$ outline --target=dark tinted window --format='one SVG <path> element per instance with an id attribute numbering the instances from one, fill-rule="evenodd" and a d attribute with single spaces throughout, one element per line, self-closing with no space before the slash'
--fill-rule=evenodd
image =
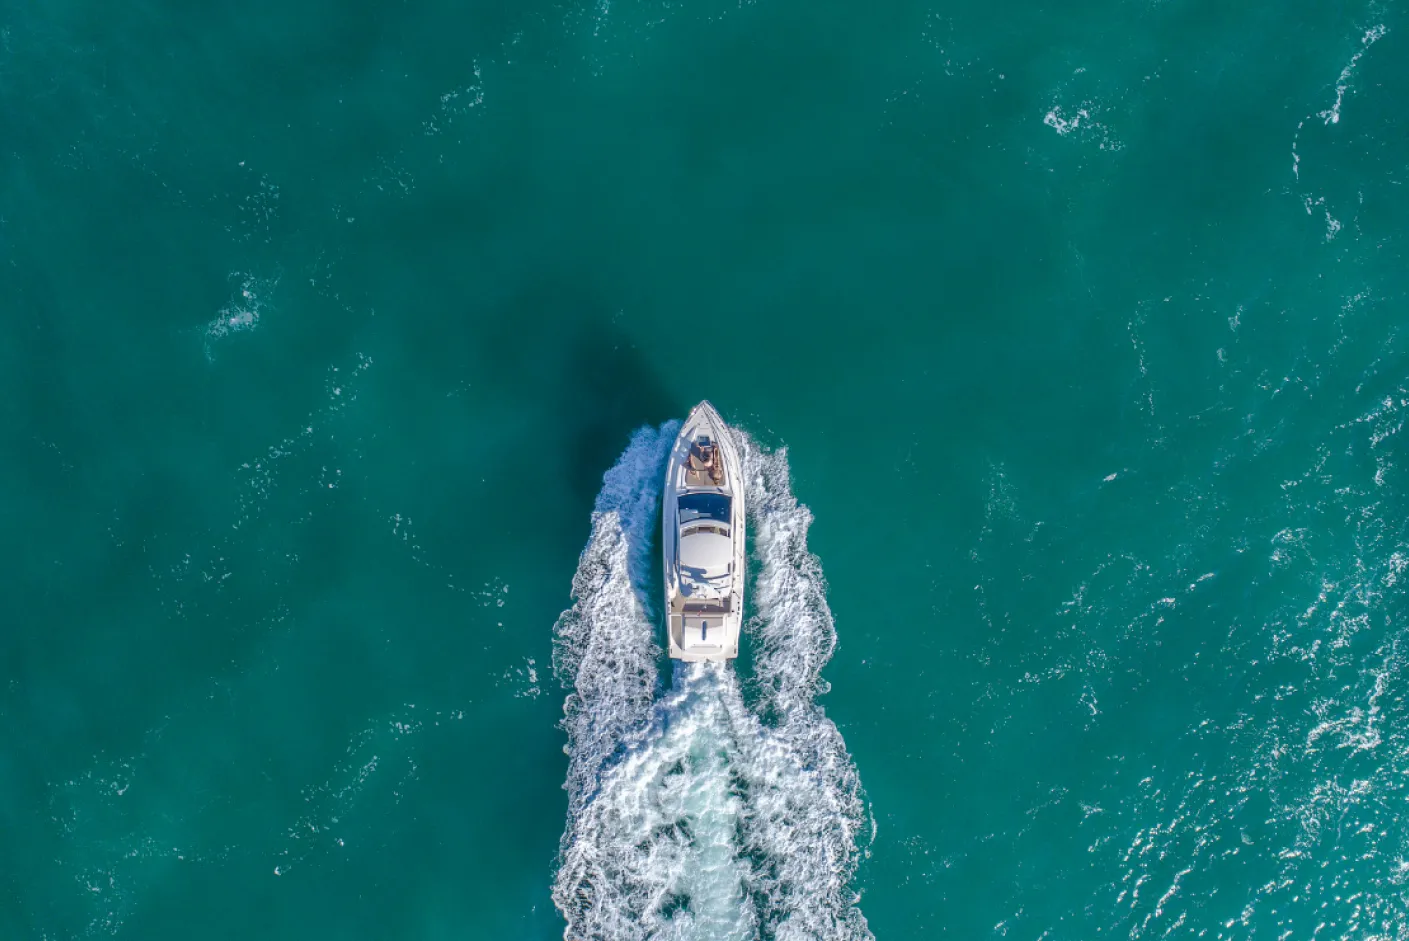
<path id="1" fill-rule="evenodd" d="M 698 493 L 679 496 L 679 509 L 682 515 L 682 521 L 686 521 L 685 517 L 694 518 L 702 517 L 725 522 L 730 521 L 731 497 L 719 494 Z"/>

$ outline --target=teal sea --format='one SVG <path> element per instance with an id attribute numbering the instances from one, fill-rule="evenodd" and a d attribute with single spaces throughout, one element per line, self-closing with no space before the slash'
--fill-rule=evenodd
<path id="1" fill-rule="evenodd" d="M 767 939 L 1212 939 L 1398 941 L 1409 939 L 1409 459 L 1400 453 L 1409 399 L 1409 19 L 1394 0 L 977 2 L 272 0 L 6 0 L 0 14 L 0 940 Z M 663 447 L 689 408 L 708 397 L 732 425 L 746 460 L 751 554 L 743 657 L 728 669 L 676 668 L 660 653 L 656 517 Z"/>

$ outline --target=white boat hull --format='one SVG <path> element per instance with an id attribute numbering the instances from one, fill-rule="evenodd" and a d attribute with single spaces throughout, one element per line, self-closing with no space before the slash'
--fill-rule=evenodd
<path id="1" fill-rule="evenodd" d="M 666 630 L 670 658 L 693 662 L 730 660 L 738 656 L 742 619 L 745 572 L 745 512 L 742 467 L 732 433 L 709 402 L 702 402 L 688 416 L 671 452 L 664 480 L 662 515 Z M 691 458 L 702 441 L 713 446 L 717 468 L 703 469 Z"/>

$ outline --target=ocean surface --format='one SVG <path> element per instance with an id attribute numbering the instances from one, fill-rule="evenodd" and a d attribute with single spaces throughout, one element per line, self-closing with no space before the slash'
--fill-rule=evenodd
<path id="1" fill-rule="evenodd" d="M 593 2 L 4 0 L 0 24 L 0 940 L 846 939 L 1409 939 L 1409 459 L 1402 454 L 1409 395 L 1409 22 L 1397 1 L 1085 0 L 1069 3 L 602 0 Z M 719 406 L 746 454 L 751 574 L 743 657 L 726 669 L 671 665 L 660 652 L 657 514 L 661 460 L 677 421 L 703 397 Z"/>

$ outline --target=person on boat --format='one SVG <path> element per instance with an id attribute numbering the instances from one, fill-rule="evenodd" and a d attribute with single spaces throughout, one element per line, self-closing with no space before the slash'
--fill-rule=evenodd
<path id="1" fill-rule="evenodd" d="M 717 452 L 717 447 L 706 440 L 696 444 L 692 450 L 691 457 L 691 465 L 694 470 L 707 474 L 717 484 L 721 483 L 723 477 L 722 468 Z"/>

